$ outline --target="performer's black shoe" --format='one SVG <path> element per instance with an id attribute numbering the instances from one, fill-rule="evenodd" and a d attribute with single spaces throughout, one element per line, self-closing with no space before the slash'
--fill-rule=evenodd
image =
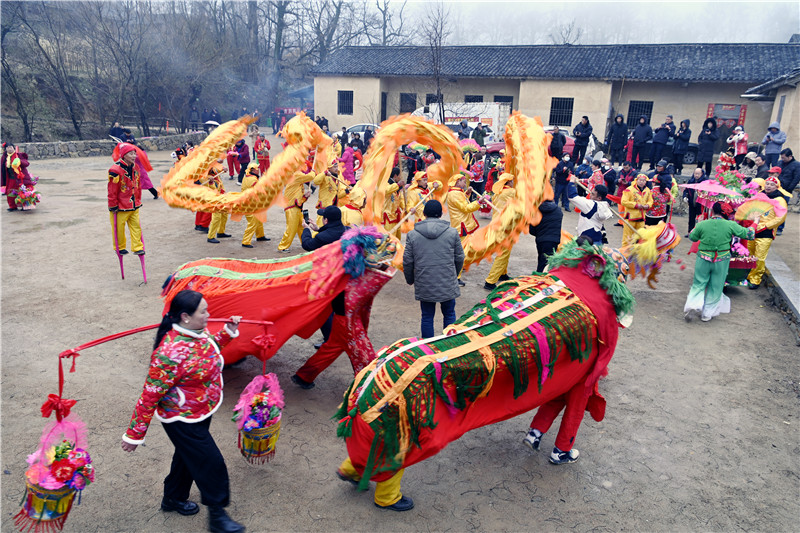
<path id="1" fill-rule="evenodd" d="M 392 505 L 388 506 L 382 506 L 376 503 L 375 504 L 378 508 L 391 510 L 400 512 L 409 510 L 413 509 L 414 505 L 413 500 L 409 497 L 403 495 L 399 501 Z"/>
<path id="2" fill-rule="evenodd" d="M 222 507 L 209 507 L 209 524 L 208 528 L 211 533 L 244 533 L 246 527 L 230 518 Z"/>
<path id="3" fill-rule="evenodd" d="M 459 279 L 458 281 L 458 285 L 461 287 L 465 287 L 466 285 L 464 281 L 463 283 L 463 281 Z"/>
<path id="4" fill-rule="evenodd" d="M 254 248 L 254 246 L 250 244 L 242 244 L 242 247 L 247 248 Z"/>
<path id="5" fill-rule="evenodd" d="M 125 255 L 129 253 L 128 250 L 124 249 L 120 249 L 118 253 L 121 255 Z"/>
<path id="6" fill-rule="evenodd" d="M 265 236 L 260 237 L 256 238 L 256 241 L 260 242 L 264 242 L 272 240 L 271 239 Z"/>
<path id="7" fill-rule="evenodd" d="M 320 343 L 316 343 L 313 345 L 316 350 L 319 350 L 322 346 L 324 343 L 324 341 Z"/>
<path id="8" fill-rule="evenodd" d="M 760 288 L 760 284 L 753 284 L 748 281 L 748 289 L 752 290 L 756 290 Z"/>
<path id="9" fill-rule="evenodd" d="M 491 283 L 485 282 L 484 286 L 482 287 L 486 290 L 493 290 L 495 289 L 497 285 Z"/>
<path id="10" fill-rule="evenodd" d="M 507 274 L 502 274 L 498 279 L 498 281 L 502 282 L 507 281 L 511 279 Z"/>
<path id="11" fill-rule="evenodd" d="M 200 225 L 196 225 L 195 228 L 196 231 L 200 231 L 205 232 L 209 229 L 206 227 L 204 227 Z"/>
<path id="12" fill-rule="evenodd" d="M 224 233 L 218 233 L 217 236 L 219 238 L 230 238 L 231 236 L 230 234 Z"/>
<path id="13" fill-rule="evenodd" d="M 18 211 L 18 209 L 16 208 L 7 208 L 7 211 L 11 212 L 16 211 Z"/>
<path id="14" fill-rule="evenodd" d="M 215 238 L 213 239 L 207 239 L 207 242 L 210 243 L 219 243 L 221 242 L 217 239 Z"/>
<path id="15" fill-rule="evenodd" d="M 145 250 L 139 250 L 141 251 L 136 251 L 132 253 L 135 255 L 140 256 L 145 255 Z"/>
<path id="16" fill-rule="evenodd" d="M 348 476 L 337 469 L 336 474 L 337 477 L 341 480 L 349 483 L 357 487 L 359 483 L 360 479 L 355 479 Z"/>
<path id="17" fill-rule="evenodd" d="M 315 382 L 308 382 L 304 380 L 295 374 L 291 378 L 292 382 L 293 382 L 301 388 L 307 390 L 313 389 L 315 386 Z"/>
<path id="18" fill-rule="evenodd" d="M 163 497 L 161 504 L 161 510 L 167 512 L 176 512 L 182 515 L 187 516 L 193 515 L 199 512 L 199 506 L 197 503 L 189 501 L 179 501 L 169 498 Z"/>

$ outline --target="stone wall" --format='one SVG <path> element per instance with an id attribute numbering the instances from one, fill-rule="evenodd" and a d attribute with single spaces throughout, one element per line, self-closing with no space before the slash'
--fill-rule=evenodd
<path id="1" fill-rule="evenodd" d="M 111 154 L 115 145 L 112 139 L 106 140 L 90 140 L 43 143 L 19 143 L 19 150 L 28 154 L 30 160 L 57 158 L 72 158 L 92 156 L 102 156 Z M 154 151 L 173 150 L 188 141 L 198 144 L 206 138 L 206 132 L 192 132 L 192 133 L 151 137 L 137 138 L 137 145 L 146 151 Z"/>

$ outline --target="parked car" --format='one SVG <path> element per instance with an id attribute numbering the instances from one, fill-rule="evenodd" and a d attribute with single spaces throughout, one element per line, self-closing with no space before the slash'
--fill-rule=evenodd
<path id="1" fill-rule="evenodd" d="M 564 129 L 560 129 L 560 133 L 564 134 L 566 138 L 566 142 L 563 149 L 563 153 L 572 155 L 574 148 L 575 138 L 570 135 Z M 505 143 L 503 139 L 498 142 L 490 143 L 486 145 L 488 154 L 499 154 L 500 150 L 505 148 Z M 595 145 L 593 136 L 592 141 L 591 139 L 587 150 L 587 155 L 594 152 Z M 554 128 L 550 126 L 544 128 L 547 133 L 553 133 Z"/>
<path id="2" fill-rule="evenodd" d="M 353 133 L 357 133 L 361 134 L 362 139 L 363 138 L 363 134 L 368 126 L 371 127 L 373 132 L 377 131 L 380 127 L 380 125 L 371 123 L 362 123 L 364 124 L 359 124 L 349 127 L 347 130 L 348 135 L 352 135 Z"/>

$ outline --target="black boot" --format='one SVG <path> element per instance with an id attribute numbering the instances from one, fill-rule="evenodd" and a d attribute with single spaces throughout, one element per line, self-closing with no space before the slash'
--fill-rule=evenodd
<path id="1" fill-rule="evenodd" d="M 244 533 L 245 527 L 231 519 L 226 512 L 223 507 L 209 507 L 209 531 L 213 533 Z"/>

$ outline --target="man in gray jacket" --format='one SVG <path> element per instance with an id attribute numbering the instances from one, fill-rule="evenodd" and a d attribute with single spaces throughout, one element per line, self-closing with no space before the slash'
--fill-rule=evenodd
<path id="1" fill-rule="evenodd" d="M 766 161 L 768 168 L 775 166 L 778 162 L 780 153 L 782 149 L 782 145 L 787 141 L 786 133 L 780 130 L 780 125 L 777 121 L 770 124 L 767 132 L 762 141 Z"/>
<path id="2" fill-rule="evenodd" d="M 422 211 L 426 218 L 416 223 L 414 229 L 408 233 L 403 259 L 403 266 L 406 282 L 415 287 L 415 299 L 419 301 L 422 315 L 421 320 L 421 334 L 423 338 L 434 337 L 434 319 L 436 303 L 440 303 L 443 316 L 443 329 L 455 322 L 455 299 L 460 296 L 457 276 L 463 267 L 464 253 L 458 232 L 446 221 L 442 220 L 442 204 L 436 200 L 429 200 Z"/>

